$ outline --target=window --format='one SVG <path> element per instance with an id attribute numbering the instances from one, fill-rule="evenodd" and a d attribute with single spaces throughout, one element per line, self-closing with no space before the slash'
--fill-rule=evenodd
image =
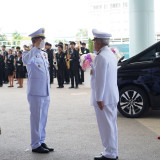
<path id="1" fill-rule="evenodd" d="M 109 5 L 111 6 L 109 7 L 114 8 L 119 8 L 120 7 L 120 3 L 114 3 Z"/>
<path id="2" fill-rule="evenodd" d="M 146 61 L 150 61 L 154 59 L 155 59 L 156 56 L 155 55 L 156 51 L 157 53 L 156 48 L 155 48 L 151 50 L 146 53 L 138 58 L 138 62 Z"/>
<path id="3" fill-rule="evenodd" d="M 101 9 L 103 7 L 100 5 L 97 5 L 93 6 L 93 9 Z"/>

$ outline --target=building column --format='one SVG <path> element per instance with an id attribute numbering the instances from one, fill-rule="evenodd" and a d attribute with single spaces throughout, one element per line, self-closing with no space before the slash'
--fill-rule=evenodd
<path id="1" fill-rule="evenodd" d="M 129 52 L 131 57 L 137 54 L 145 49 L 151 45 L 155 43 L 155 39 L 154 16 L 154 0 L 129 0 L 129 20 L 130 28 L 129 26 L 130 32 L 130 50 Z"/>

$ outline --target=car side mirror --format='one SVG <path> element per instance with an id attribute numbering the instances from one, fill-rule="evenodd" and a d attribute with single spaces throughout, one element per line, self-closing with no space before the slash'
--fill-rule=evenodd
<path id="1" fill-rule="evenodd" d="M 160 52 L 156 52 L 155 55 L 154 63 L 155 62 L 160 62 Z"/>
<path id="2" fill-rule="evenodd" d="M 156 58 L 160 58 L 160 52 L 156 52 L 155 55 Z"/>

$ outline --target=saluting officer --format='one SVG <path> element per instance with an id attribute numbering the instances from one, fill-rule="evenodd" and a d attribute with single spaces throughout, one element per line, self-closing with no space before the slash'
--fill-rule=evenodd
<path id="1" fill-rule="evenodd" d="M 28 73 L 27 93 L 28 101 L 30 106 L 30 110 L 31 116 L 30 114 L 31 130 L 31 142 L 32 152 L 43 153 L 49 153 L 49 151 L 53 151 L 53 149 L 48 147 L 45 143 L 46 134 L 45 131 L 47 119 L 48 112 L 48 108 L 50 103 L 50 83 L 49 68 L 49 64 L 48 60 L 47 53 L 41 50 L 44 46 L 45 42 L 44 41 L 45 38 L 44 33 L 44 29 L 42 28 L 35 32 L 30 35 L 29 35 L 32 39 L 32 44 L 33 46 L 30 51 L 24 51 L 22 57 L 23 63 L 26 65 Z"/>
<path id="2" fill-rule="evenodd" d="M 91 73 L 91 89 L 92 87 L 91 105 L 94 106 L 100 133 L 102 142 L 104 149 L 103 153 L 99 156 L 94 158 L 94 160 L 116 160 L 118 155 L 117 124 L 116 122 L 117 118 L 117 104 L 119 100 L 119 96 L 117 84 L 117 61 L 115 56 L 109 48 L 108 46 L 109 44 L 109 39 L 112 35 L 102 32 L 101 32 L 93 28 L 92 32 L 95 37 L 93 40 L 95 49 L 98 53 L 93 63 Z"/>
<path id="3" fill-rule="evenodd" d="M 71 46 L 70 51 L 70 71 L 71 83 L 71 87 L 69 88 L 74 88 L 74 83 L 76 83 L 75 89 L 79 88 L 78 87 L 79 79 L 78 81 L 79 66 L 79 54 L 77 50 L 75 48 L 76 43 L 72 41 L 70 43 Z"/>

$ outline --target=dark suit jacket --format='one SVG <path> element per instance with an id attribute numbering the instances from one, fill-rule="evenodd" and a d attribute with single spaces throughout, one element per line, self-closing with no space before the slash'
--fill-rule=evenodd
<path id="1" fill-rule="evenodd" d="M 71 56 L 70 61 L 70 69 L 73 70 L 78 70 L 79 68 L 79 57 L 80 59 L 78 51 L 75 49 L 73 50 L 73 54 L 70 48 L 70 50 L 69 51 Z"/>
<path id="2" fill-rule="evenodd" d="M 0 72 L 4 71 L 4 65 L 5 67 L 4 59 L 2 55 L 0 55 Z"/>
<path id="3" fill-rule="evenodd" d="M 57 64 L 58 66 L 58 70 L 64 70 L 65 64 L 65 55 L 61 50 L 61 53 L 56 53 Z"/>
<path id="4" fill-rule="evenodd" d="M 83 54 L 88 54 L 89 53 L 89 49 L 82 47 L 81 46 L 81 50 Z"/>
<path id="5" fill-rule="evenodd" d="M 48 55 L 48 59 L 50 66 L 53 66 L 53 50 L 51 49 L 52 50 L 47 49 L 46 51 Z"/>
<path id="6" fill-rule="evenodd" d="M 16 61 L 16 70 L 17 72 L 24 71 L 23 62 L 22 61 L 22 57 L 20 57 L 19 61 L 17 56 Z"/>

